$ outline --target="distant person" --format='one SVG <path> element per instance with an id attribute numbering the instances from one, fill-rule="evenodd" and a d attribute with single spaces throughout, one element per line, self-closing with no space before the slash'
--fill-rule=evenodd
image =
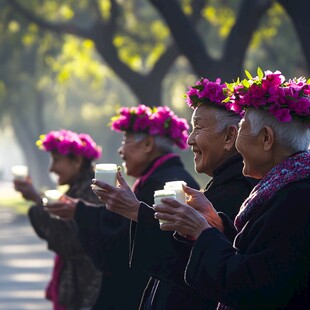
<path id="1" fill-rule="evenodd" d="M 208 175 L 211 179 L 205 188 L 204 193 L 218 209 L 232 218 L 236 215 L 242 202 L 249 194 L 257 181 L 246 177 L 242 173 L 242 158 L 235 148 L 235 142 L 237 135 L 240 115 L 229 110 L 229 106 L 221 104 L 225 97 L 226 86 L 218 80 L 214 82 L 202 77 L 187 93 L 187 103 L 193 109 L 192 120 L 192 131 L 188 138 L 187 142 L 191 147 L 194 154 L 195 171 Z M 108 192 L 98 192 L 103 201 L 107 202 L 107 208 L 124 216 L 137 219 L 137 229 L 135 234 L 133 251 L 131 255 L 131 266 L 145 271 L 152 276 L 144 293 L 141 309 L 158 309 L 193 310 L 212 309 L 216 308 L 216 302 L 205 298 L 204 295 L 188 286 L 184 280 L 184 271 L 190 255 L 191 246 L 186 243 L 182 244 L 174 240 L 171 235 L 161 231 L 157 220 L 153 218 L 155 210 L 131 196 L 125 183 L 120 178 L 121 188 L 107 188 Z"/>
<path id="2" fill-rule="evenodd" d="M 188 125 L 185 119 L 177 117 L 172 110 L 165 106 L 149 108 L 144 105 L 140 105 L 136 107 L 123 107 L 118 115 L 112 118 L 112 129 L 123 133 L 123 141 L 118 151 L 123 163 L 127 175 L 134 177 L 136 180 L 133 186 L 133 190 L 138 199 L 150 205 L 154 202 L 153 196 L 155 190 L 163 189 L 166 182 L 176 180 L 181 180 L 198 189 L 200 187 L 184 167 L 179 155 L 174 150 L 175 145 L 183 150 L 187 147 L 186 140 L 188 136 Z M 53 207 L 49 210 L 54 214 L 67 218 L 75 217 L 79 227 L 81 240 L 96 263 L 103 272 L 102 284 L 100 297 L 93 309 L 100 310 L 108 309 L 119 310 L 137 310 L 145 287 L 149 278 L 148 274 L 136 268 L 130 268 L 129 261 L 132 250 L 135 246 L 133 239 L 136 229 L 136 217 L 133 221 L 103 208 L 93 208 L 82 202 L 75 204 L 73 201 L 71 206 L 65 204 L 57 209 Z M 154 222 L 153 213 L 150 217 L 150 229 Z M 119 199 L 126 200 L 121 194 Z M 157 227 L 159 222 L 155 221 Z M 167 233 L 171 237 L 172 233 Z"/>
<path id="3" fill-rule="evenodd" d="M 43 206 L 42 195 L 34 188 L 30 176 L 24 181 L 14 180 L 15 189 L 21 193 L 25 199 L 35 202 L 35 206 L 30 207 L 28 215 L 31 223 L 35 231 L 39 237 L 47 241 L 48 249 L 56 253 L 54 268 L 51 280 L 46 290 L 46 298 L 52 301 L 54 310 L 83 310 L 90 309 L 97 298 L 100 286 L 101 272 L 96 269 L 91 260 L 86 253 L 78 238 L 77 231 L 77 226 L 74 220 L 66 221 L 50 216 Z M 79 134 L 65 129 L 58 131 L 52 131 L 45 135 L 40 136 L 37 144 L 41 149 L 50 153 L 51 157 L 50 171 L 58 175 L 58 185 L 69 185 L 69 189 L 65 194 L 71 197 L 83 199 L 90 202 L 98 203 L 99 201 L 90 188 L 91 181 L 94 176 L 93 161 L 101 156 L 101 149 L 88 134 Z"/>
<path id="4" fill-rule="evenodd" d="M 306 309 L 310 308 L 310 208 L 309 204 L 310 182 L 310 153 L 309 149 L 310 137 L 310 83 L 303 77 L 287 81 L 280 71 L 273 72 L 267 70 L 264 74 L 258 69 L 258 76 L 229 86 L 231 108 L 235 111 L 240 112 L 245 109 L 245 115 L 240 124 L 236 145 L 243 158 L 243 174 L 261 180 L 242 204 L 239 212 L 234 221 L 235 227 L 226 219 L 219 217 L 208 200 L 195 190 L 187 188 L 186 192 L 191 195 L 190 206 L 166 199 L 165 205 L 159 205 L 155 207 L 157 219 L 168 220 L 170 224 L 162 224 L 161 229 L 165 231 L 177 231 L 180 235 L 192 236 L 193 247 L 185 272 L 186 283 L 207 297 L 220 302 L 218 309 L 273 310 Z M 235 240 L 226 234 L 233 228 L 235 233 Z M 182 242 L 186 242 L 186 238 L 178 238 Z"/>

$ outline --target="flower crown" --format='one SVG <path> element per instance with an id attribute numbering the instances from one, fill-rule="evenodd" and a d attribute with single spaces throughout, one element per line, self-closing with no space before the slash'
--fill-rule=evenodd
<path id="1" fill-rule="evenodd" d="M 140 105 L 136 107 L 122 107 L 119 112 L 119 114 L 111 118 L 111 129 L 119 132 L 123 131 L 130 132 L 140 132 L 152 135 L 157 135 L 169 137 L 180 149 L 185 149 L 188 147 L 187 142 L 189 126 L 186 119 L 177 117 L 167 106 L 160 106 L 151 108 L 144 105 Z"/>
<path id="2" fill-rule="evenodd" d="M 224 104 L 223 105 L 223 101 L 227 98 L 226 91 L 226 84 L 221 84 L 221 79 L 217 78 L 215 82 L 210 81 L 206 78 L 200 78 L 194 86 L 189 86 L 189 91 L 186 92 L 185 96 L 187 105 L 194 109 L 201 104 L 211 104 L 226 108 L 228 110 L 230 110 L 230 106 L 229 102 Z"/>
<path id="3" fill-rule="evenodd" d="M 55 151 L 63 155 L 70 155 L 68 154 L 80 155 L 91 160 L 98 159 L 101 155 L 101 147 L 96 145 L 93 139 L 87 134 L 82 133 L 78 134 L 69 130 L 63 129 L 59 131 L 52 131 L 45 135 L 40 135 L 40 139 L 35 144 L 42 150 L 50 152 Z"/>
<path id="4" fill-rule="evenodd" d="M 249 80 L 245 79 L 241 81 L 239 79 L 234 83 L 227 84 L 228 93 L 228 97 L 224 102 L 230 100 L 229 104 L 232 110 L 238 113 L 240 113 L 248 107 L 261 108 L 269 112 L 280 122 L 290 122 L 293 118 L 310 124 L 310 80 L 306 81 L 305 77 L 296 78 L 286 81 L 285 78 L 280 71 L 272 72 L 268 70 L 263 73 L 259 67 L 257 71 L 257 76 L 253 78 L 247 70 L 245 72 Z"/>

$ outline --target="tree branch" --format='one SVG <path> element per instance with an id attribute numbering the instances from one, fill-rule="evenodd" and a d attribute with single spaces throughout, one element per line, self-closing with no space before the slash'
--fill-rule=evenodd
<path id="1" fill-rule="evenodd" d="M 207 53 L 203 43 L 198 34 L 195 28 L 195 24 L 184 14 L 177 1 L 173 0 L 149 0 L 153 5 L 158 10 L 165 20 L 171 32 L 173 37 L 181 52 L 189 61 L 193 69 L 197 75 L 204 75 L 206 70 L 204 69 L 213 66 L 213 61 Z M 199 2 L 194 2 L 196 6 L 203 5 Z"/>
<path id="2" fill-rule="evenodd" d="M 90 2 L 92 6 L 93 7 L 97 17 L 97 19 L 101 20 L 102 18 L 101 12 L 99 7 L 98 4 L 97 0 L 91 0 Z"/>
<path id="3" fill-rule="evenodd" d="M 20 14 L 32 22 L 45 29 L 53 32 L 58 34 L 62 34 L 66 33 L 75 35 L 80 37 L 89 38 L 90 36 L 90 31 L 79 27 L 71 23 L 53 23 L 39 17 L 28 10 L 24 7 L 18 2 L 14 0 L 7 0 L 7 3 L 12 7 L 17 10 Z"/>
<path id="4" fill-rule="evenodd" d="M 226 41 L 222 60 L 226 71 L 226 74 L 224 78 L 229 80 L 235 78 L 240 75 L 245 57 L 246 52 L 253 34 L 257 27 L 261 18 L 271 6 L 274 1 L 272 0 L 243 0 L 241 4 L 235 23 Z"/>
<path id="5" fill-rule="evenodd" d="M 309 1 L 299 0 L 292 1 L 288 0 L 278 0 L 281 5 L 283 6 L 287 13 L 291 18 L 296 30 L 296 32 L 300 40 L 301 47 L 302 47 L 307 64 L 307 70 L 310 74 L 310 44 L 309 40 L 310 36 L 310 21 L 309 17 L 310 3 Z"/>

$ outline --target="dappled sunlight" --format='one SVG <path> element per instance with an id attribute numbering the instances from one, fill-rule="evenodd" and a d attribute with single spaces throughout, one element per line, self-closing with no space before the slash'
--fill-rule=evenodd
<path id="1" fill-rule="evenodd" d="M 42 250 L 45 250 L 46 246 L 42 242 L 42 246 L 41 244 L 27 245 L 9 245 L 1 246 L 0 251 L 0 253 L 5 254 L 19 254 L 27 252 L 33 253 L 38 252 L 42 252 Z"/>
<path id="2" fill-rule="evenodd" d="M 53 263 L 51 259 L 9 259 L 7 260 L 3 260 L 3 264 L 10 267 L 17 268 L 45 268 L 52 267 Z"/>
<path id="3" fill-rule="evenodd" d="M 48 274 L 27 273 L 17 273 L 15 274 L 6 276 L 2 276 L 2 280 L 3 282 L 7 281 L 22 282 L 42 282 L 46 283 L 50 279 L 50 275 Z"/>
<path id="4" fill-rule="evenodd" d="M 21 299 L 25 298 L 30 299 L 40 299 L 44 298 L 44 292 L 41 290 L 17 290 L 3 291 L 4 290 L 0 291 L 0 300 L 3 298 L 8 298 Z"/>

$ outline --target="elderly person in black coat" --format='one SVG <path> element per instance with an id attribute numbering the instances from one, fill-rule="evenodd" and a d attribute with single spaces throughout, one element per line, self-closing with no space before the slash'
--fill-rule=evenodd
<path id="1" fill-rule="evenodd" d="M 279 71 L 274 72 L 266 71 L 265 75 L 258 69 L 258 76 L 242 83 L 229 86 L 230 92 L 231 108 L 236 111 L 246 108 L 246 113 L 240 125 L 236 146 L 243 157 L 243 174 L 261 179 L 241 206 L 240 211 L 235 219 L 235 227 L 219 217 L 208 200 L 198 192 L 189 188 L 185 189 L 192 199 L 186 205 L 166 199 L 164 204 L 156 206 L 155 217 L 170 222 L 160 226 L 163 231 L 177 231 L 176 237 L 184 242 L 185 238 L 179 236 L 190 236 L 195 242 L 186 268 L 185 277 L 188 284 L 209 298 L 220 302 L 218 309 L 305 309 L 310 307 L 310 213 L 309 202 L 310 180 L 310 154 L 309 150 L 310 136 L 309 124 L 310 118 L 310 84 L 302 78 L 287 81 Z M 232 229 L 236 229 L 234 241 L 232 237 Z"/>
<path id="2" fill-rule="evenodd" d="M 185 119 L 179 118 L 167 107 L 158 107 L 150 108 L 142 105 L 136 107 L 122 108 L 119 114 L 112 118 L 112 129 L 123 133 L 123 139 L 122 144 L 118 151 L 124 163 L 127 175 L 137 178 L 132 189 L 138 199 L 150 205 L 154 203 L 153 196 L 155 191 L 163 188 L 166 182 L 177 180 L 183 180 L 190 186 L 199 189 L 199 185 L 185 169 L 179 155 L 174 150 L 174 145 L 184 150 L 187 146 L 186 142 L 188 135 L 188 125 Z M 93 309 L 104 310 L 136 310 L 139 306 L 140 300 L 148 279 L 148 275 L 137 269 L 129 268 L 129 239 L 130 228 L 133 235 L 135 228 L 135 223 L 124 217 L 110 211 L 104 207 L 94 208 L 80 201 L 78 203 L 72 202 L 56 208 L 52 207 L 50 211 L 64 218 L 69 218 L 74 216 L 78 226 L 81 241 L 97 266 L 103 273 L 100 295 Z M 127 198 L 120 196 L 125 202 Z M 100 189 L 97 193 L 100 197 Z M 155 221 L 152 213 L 151 218 Z"/>
<path id="3" fill-rule="evenodd" d="M 242 202 L 249 194 L 256 182 L 242 175 L 242 159 L 235 146 L 240 116 L 221 104 L 225 97 L 224 91 L 226 88 L 225 84 L 221 84 L 219 80 L 213 82 L 206 79 L 201 79 L 187 92 L 187 103 L 193 109 L 192 122 L 193 129 L 188 139 L 188 143 L 191 147 L 194 154 L 195 169 L 199 173 L 204 173 L 212 177 L 205 188 L 204 193 L 220 211 L 224 212 L 233 218 L 237 213 Z M 113 211 L 129 217 L 134 215 L 137 222 L 137 227 L 134 237 L 134 246 L 131 256 L 131 267 L 143 270 L 151 276 L 143 297 L 140 309 L 174 309 L 178 310 L 187 309 L 215 309 L 216 303 L 188 286 L 184 281 L 184 270 L 189 257 L 191 248 L 191 244 L 176 242 L 171 234 L 163 233 L 160 229 L 158 222 L 153 218 L 154 210 L 145 204 L 126 196 L 126 204 L 113 200 L 112 191 L 104 194 L 109 198 L 107 206 Z M 121 200 L 121 189 L 116 189 L 114 196 Z M 121 179 L 121 185 L 126 186 Z"/>

